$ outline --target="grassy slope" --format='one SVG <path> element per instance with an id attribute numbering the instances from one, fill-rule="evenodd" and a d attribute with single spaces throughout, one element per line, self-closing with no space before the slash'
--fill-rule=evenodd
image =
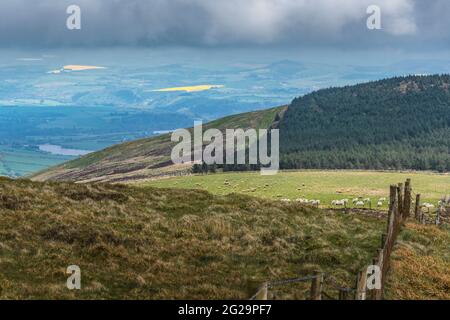
<path id="1" fill-rule="evenodd" d="M 83 182 L 95 181 L 114 182 L 141 180 L 160 176 L 186 172 L 191 166 L 173 166 L 170 160 L 171 149 L 175 144 L 170 141 L 171 134 L 167 134 L 156 137 L 147 138 L 113 146 L 38 173 L 32 176 L 33 180 L 41 181 L 48 180 L 65 180 Z M 204 129 L 213 128 L 221 129 L 248 128 L 269 128 L 273 122 L 277 114 L 287 107 L 279 107 L 260 111 L 240 114 L 219 119 L 204 125 Z"/>
<path id="2" fill-rule="evenodd" d="M 42 183 L 19 180 L 0 179 L 0 298 L 59 298 L 126 298 L 149 299 L 174 298 L 232 298 L 247 299 L 253 294 L 261 282 L 311 274 L 313 270 L 320 269 L 334 275 L 343 285 L 352 286 L 357 271 L 370 260 L 379 244 L 379 235 L 385 227 L 384 219 L 339 214 L 302 207 L 296 204 L 284 204 L 241 195 L 214 196 L 204 191 L 137 188 L 129 186 L 96 184 Z M 82 268 L 82 291 L 67 291 L 65 268 L 73 263 Z M 304 298 L 303 292 L 309 288 L 291 284 L 274 292 L 278 298 Z"/>
<path id="3" fill-rule="evenodd" d="M 292 199 L 300 198 L 317 199 L 321 200 L 323 204 L 329 204 L 333 199 L 352 198 L 356 196 L 371 197 L 373 200 L 388 196 L 388 186 L 407 179 L 412 178 L 415 192 L 422 194 L 422 200 L 436 203 L 444 194 L 450 194 L 450 176 L 444 174 L 422 173 L 379 172 L 363 171 L 286 171 L 274 176 L 262 176 L 258 173 L 230 173 L 211 175 L 199 175 L 166 179 L 144 183 L 143 186 L 162 187 L 173 187 L 191 189 L 203 189 L 218 195 L 228 194 L 233 192 L 242 193 L 269 199 L 287 198 Z"/>
<path id="4" fill-rule="evenodd" d="M 392 259 L 392 265 L 386 292 L 386 299 L 450 299 L 450 252 L 449 248 L 450 242 L 450 228 L 447 224 L 440 227 L 420 225 L 412 222 L 406 224 L 406 228 L 400 234 Z"/>

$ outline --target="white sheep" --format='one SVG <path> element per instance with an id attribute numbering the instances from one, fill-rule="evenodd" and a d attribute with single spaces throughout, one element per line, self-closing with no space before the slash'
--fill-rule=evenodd
<path id="1" fill-rule="evenodd" d="M 279 201 L 284 202 L 291 202 L 291 200 L 290 199 L 286 199 L 284 198 Z"/>
<path id="2" fill-rule="evenodd" d="M 332 203 L 333 206 L 345 206 L 346 204 L 347 203 L 343 200 L 333 200 Z"/>
<path id="3" fill-rule="evenodd" d="M 378 207 L 382 207 L 383 206 L 383 202 L 382 201 L 378 201 L 377 206 Z"/>
<path id="4" fill-rule="evenodd" d="M 360 207 L 364 207 L 365 206 L 365 202 L 361 201 L 358 201 L 358 203 L 357 201 L 355 205 Z"/>

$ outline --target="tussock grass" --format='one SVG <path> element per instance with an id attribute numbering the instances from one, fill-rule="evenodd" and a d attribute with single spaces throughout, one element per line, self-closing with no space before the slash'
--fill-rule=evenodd
<path id="1" fill-rule="evenodd" d="M 374 218 L 343 214 L 304 207 L 295 203 L 282 203 L 236 194 L 217 196 L 197 190 L 139 188 L 130 186 L 97 184 L 91 185 L 0 179 L 0 298 L 5 299 L 98 299 L 248 299 L 262 282 L 307 275 L 317 269 L 332 274 L 344 285 L 353 286 L 357 271 L 370 260 L 379 244 L 379 236 L 385 227 L 385 221 Z M 304 293 L 310 284 L 284 286 L 272 291 L 274 299 L 305 298 Z M 82 272 L 82 291 L 69 291 L 66 287 L 66 267 L 73 264 L 80 265 Z"/>
<path id="2" fill-rule="evenodd" d="M 392 258 L 391 273 L 390 271 L 386 293 L 386 298 L 391 299 L 403 299 L 407 300 L 416 299 L 428 299 L 432 300 L 443 299 L 450 300 L 450 252 L 449 248 L 450 242 L 450 230 L 448 225 L 444 225 L 440 227 L 427 225 L 427 226 L 409 222 L 400 234 L 398 243 L 395 248 Z"/>

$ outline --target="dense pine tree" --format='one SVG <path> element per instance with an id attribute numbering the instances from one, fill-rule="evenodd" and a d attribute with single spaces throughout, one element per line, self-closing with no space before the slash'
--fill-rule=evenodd
<path id="1" fill-rule="evenodd" d="M 450 75 L 440 76 L 420 76 L 400 77 L 348 87 L 321 90 L 296 99 L 291 104 L 280 123 L 281 164 L 282 168 L 354 169 L 406 169 L 450 171 Z"/>

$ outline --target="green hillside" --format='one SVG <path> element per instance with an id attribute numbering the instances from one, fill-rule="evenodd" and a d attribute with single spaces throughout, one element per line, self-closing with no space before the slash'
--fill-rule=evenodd
<path id="1" fill-rule="evenodd" d="M 64 180 L 90 182 L 100 181 L 107 182 L 116 182 L 142 180 L 164 176 L 185 174 L 191 170 L 192 164 L 180 165 L 173 165 L 170 158 L 171 150 L 175 143 L 171 142 L 171 134 L 165 134 L 160 136 L 143 139 L 113 146 L 103 150 L 95 152 L 74 160 L 38 173 L 32 176 L 33 180 L 41 181 L 46 180 Z M 284 111 L 286 106 L 259 111 L 235 115 L 223 118 L 203 125 L 204 131 L 209 128 L 226 129 L 269 128 L 275 120 L 276 116 Z"/>
<path id="2" fill-rule="evenodd" d="M 332 88 L 315 92 L 294 100 L 288 109 L 280 124 L 282 168 L 348 169 L 404 169 L 450 171 L 450 75 L 441 76 L 415 76 L 395 78 L 341 88 Z"/>

